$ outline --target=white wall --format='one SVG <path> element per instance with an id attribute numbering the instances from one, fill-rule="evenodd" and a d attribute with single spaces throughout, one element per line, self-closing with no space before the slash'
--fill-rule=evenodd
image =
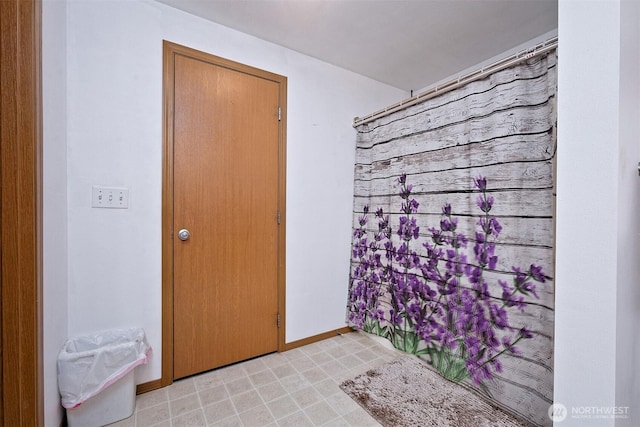
<path id="1" fill-rule="evenodd" d="M 290 342 L 344 326 L 348 278 L 355 133 L 350 124 L 355 115 L 368 113 L 405 97 L 407 93 L 283 48 L 212 23 L 152 1 L 74 1 L 67 4 L 68 181 L 69 251 L 69 336 L 128 326 L 143 326 L 155 351 L 150 364 L 137 370 L 138 384 L 160 378 L 161 316 L 162 39 L 288 76 L 287 183 L 287 290 L 286 341 Z M 91 209 L 91 187 L 95 184 L 130 188 L 130 208 L 126 210 Z"/>
<path id="2" fill-rule="evenodd" d="M 557 426 L 585 426 L 640 425 L 640 415 L 637 366 L 639 301 L 638 288 L 640 246 L 638 241 L 639 205 L 637 163 L 640 159 L 638 121 L 638 7 L 618 0 L 598 1 L 560 0 L 559 7 L 558 155 L 556 293 L 554 401 L 567 407 L 568 417 Z M 629 419 L 604 419 L 599 416 L 589 416 L 584 412 L 591 407 L 606 411 L 615 406 L 629 406 Z M 580 411 L 585 417 L 574 416 L 573 411 Z"/>
<path id="3" fill-rule="evenodd" d="M 621 52 L 620 73 L 620 139 L 618 185 L 618 197 L 620 208 L 618 216 L 618 264 L 616 362 L 616 405 L 629 407 L 629 418 L 617 420 L 616 426 L 636 427 L 640 425 L 640 370 L 638 366 L 640 359 L 640 287 L 638 281 L 640 277 L 640 200 L 638 164 L 640 160 L 640 1 L 622 1 L 620 5 L 621 19 L 621 33 L 620 48 Z"/>
<path id="4" fill-rule="evenodd" d="M 63 336 L 128 325 L 144 326 L 156 351 L 151 365 L 139 370 L 138 383 L 153 380 L 160 376 L 160 300 L 161 96 L 161 42 L 163 38 L 289 77 L 288 145 L 287 342 L 342 326 L 348 270 L 354 132 L 350 125 L 351 117 L 372 112 L 407 96 L 407 94 L 301 55 L 149 1 L 68 3 L 68 11 L 52 10 L 53 1 L 44 4 L 45 200 L 45 400 L 48 420 L 55 419 L 53 359 Z M 593 2 L 559 1 L 559 89 L 555 387 L 555 401 L 569 406 L 604 406 L 636 402 L 629 421 L 620 420 L 619 425 L 640 425 L 637 361 L 640 353 L 638 334 L 639 302 L 637 279 L 639 271 L 637 171 L 638 151 L 638 68 L 637 6 L 616 0 Z M 131 192 L 131 209 L 124 211 L 103 211 L 89 208 L 92 184 L 128 186 Z M 69 296 L 66 306 L 66 220 L 59 189 L 68 179 Z M 59 78 L 66 65 L 56 53 L 65 50 L 62 34 L 67 15 L 67 128 L 65 124 L 64 81 Z M 568 419 L 558 426 L 586 426 L 591 421 Z M 613 425 L 613 421 L 596 420 L 590 425 Z M 312 246 L 313 259 L 302 255 Z M 66 133 L 68 158 L 63 157 Z M 68 332 L 63 322 L 68 311 Z"/>
<path id="5" fill-rule="evenodd" d="M 66 99 L 66 6 L 64 2 L 45 0 L 42 6 L 43 19 L 42 38 L 43 112 L 43 215 L 43 290 L 44 360 L 43 367 L 45 420 L 53 420 L 46 425 L 60 425 L 53 421 L 59 420 L 62 414 L 58 392 L 56 363 L 57 354 L 67 337 L 67 317 L 68 311 L 67 294 L 68 268 L 67 245 L 67 194 Z"/>
<path id="6" fill-rule="evenodd" d="M 503 60 L 507 57 L 514 55 L 530 48 L 536 45 L 547 41 L 550 39 L 558 36 L 558 30 L 556 29 L 552 30 L 523 43 L 517 45 L 499 54 L 467 68 L 459 71 L 455 75 L 447 77 L 415 92 L 414 95 L 418 95 L 437 86 L 445 85 L 455 78 L 461 77 L 479 70 L 490 65 Z"/>

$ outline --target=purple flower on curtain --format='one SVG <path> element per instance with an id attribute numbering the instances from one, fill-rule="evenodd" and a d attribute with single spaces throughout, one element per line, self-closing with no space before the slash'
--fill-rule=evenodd
<path id="1" fill-rule="evenodd" d="M 478 177 L 474 178 L 474 186 L 480 190 L 486 190 L 487 186 L 487 182 L 486 178 L 480 175 Z"/>
<path id="2" fill-rule="evenodd" d="M 542 271 L 542 267 L 531 264 L 530 268 L 529 269 L 529 273 L 534 280 L 541 283 L 545 283 L 546 279 L 546 277 Z"/>
<path id="3" fill-rule="evenodd" d="M 460 224 L 450 203 L 442 205 L 439 227 L 427 227 L 427 240 L 418 244 L 420 253 L 413 246 L 421 237 L 417 217 L 419 204 L 412 195 L 414 187 L 407 182 L 407 176 L 403 174 L 398 179 L 401 214 L 394 232 L 389 218 L 380 207 L 375 212 L 379 227 L 369 242 L 366 227 L 368 220 L 368 205 L 357 219 L 359 227 L 354 230 L 352 269 L 348 301 L 350 322 L 354 326 L 389 338 L 396 347 L 420 355 L 428 356 L 430 361 L 445 377 L 457 381 L 468 378 L 477 383 L 493 378 L 493 372 L 502 372 L 502 366 L 499 357 L 505 353 L 519 354 L 517 342 L 534 337 L 534 333 L 523 326 L 514 326 L 509 316 L 510 309 L 526 310 L 527 304 L 525 297 L 537 298 L 536 283 L 545 283 L 547 278 L 542 267 L 532 264 L 525 270 L 513 265 L 511 282 L 499 278 L 496 285 L 501 291 L 500 296 L 492 296 L 486 271 L 498 269 L 499 261 L 496 241 L 503 227 L 491 213 L 495 205 L 495 197 L 487 195 L 488 179 L 480 175 L 473 179 L 475 191 L 479 192 L 476 201 L 480 214 L 476 222 L 472 248 L 466 249 L 472 240 L 458 229 Z"/>
<path id="4" fill-rule="evenodd" d="M 480 195 L 482 196 L 478 196 L 477 203 L 478 207 L 484 212 L 489 212 L 491 209 L 493 205 L 494 199 L 492 196 L 486 196 Z"/>

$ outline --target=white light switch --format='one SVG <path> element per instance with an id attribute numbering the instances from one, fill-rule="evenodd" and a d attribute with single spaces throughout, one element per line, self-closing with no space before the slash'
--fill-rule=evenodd
<path id="1" fill-rule="evenodd" d="M 99 186 L 92 186 L 92 207 L 97 208 L 108 208 L 127 209 L 129 204 L 129 192 L 128 188 L 107 187 Z"/>

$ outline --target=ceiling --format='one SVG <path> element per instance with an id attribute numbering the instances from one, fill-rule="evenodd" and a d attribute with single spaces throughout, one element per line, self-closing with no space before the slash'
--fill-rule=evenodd
<path id="1" fill-rule="evenodd" d="M 557 0 L 157 0 L 163 3 L 231 28 L 277 44 L 407 91 L 422 89 L 557 28 Z"/>

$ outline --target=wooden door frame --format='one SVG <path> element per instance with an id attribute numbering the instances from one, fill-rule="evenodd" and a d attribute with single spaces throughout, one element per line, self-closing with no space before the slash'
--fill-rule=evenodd
<path id="1" fill-rule="evenodd" d="M 0 354 L 0 392 L 2 396 L 0 407 L 0 425 L 25 426 L 44 425 L 42 307 L 42 120 L 41 52 L 42 6 L 39 0 L 0 1 L 0 27 L 2 31 L 0 42 L 0 186 L 1 190 L 0 249 L 0 321 L 1 327 Z"/>
<path id="2" fill-rule="evenodd" d="M 287 78 L 282 76 L 232 61 L 170 42 L 163 40 L 163 173 L 162 196 L 162 370 L 160 382 L 161 387 L 169 385 L 173 382 L 173 363 L 174 357 L 173 334 L 173 215 L 173 131 L 174 71 L 173 67 L 175 55 L 186 55 L 223 67 L 274 81 L 279 84 L 279 93 L 281 114 L 279 124 L 278 159 L 278 209 L 281 216 L 278 231 L 278 257 L 277 274 L 279 326 L 277 347 L 279 352 L 285 351 L 285 259 L 286 225 L 286 120 Z"/>

